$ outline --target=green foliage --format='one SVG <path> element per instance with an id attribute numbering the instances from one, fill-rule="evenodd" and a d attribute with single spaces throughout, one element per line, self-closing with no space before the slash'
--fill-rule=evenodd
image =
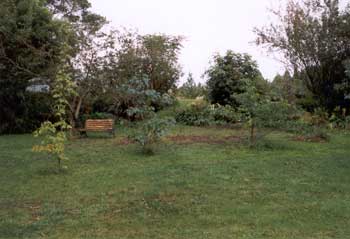
<path id="1" fill-rule="evenodd" d="M 271 88 L 272 94 L 278 98 L 278 99 L 282 99 L 287 101 L 292 104 L 299 104 L 300 100 L 304 100 L 306 97 L 310 96 L 310 92 L 307 89 L 303 82 L 295 76 L 292 76 L 289 71 L 284 71 L 286 72 L 282 75 L 278 74 L 271 83 Z M 315 102 L 315 100 L 312 101 Z"/>
<path id="2" fill-rule="evenodd" d="M 138 120 L 153 116 L 154 112 L 154 107 L 152 107 L 152 102 L 155 102 L 161 99 L 161 95 L 156 91 L 149 88 L 149 78 L 142 78 L 140 79 L 134 78 L 119 86 L 118 85 L 114 91 L 114 109 L 117 114 L 125 113 L 129 119 Z"/>
<path id="3" fill-rule="evenodd" d="M 214 60 L 213 64 L 206 73 L 208 80 L 207 82 L 209 98 L 212 104 L 229 105 L 237 108 L 240 104 L 233 96 L 233 94 L 238 94 L 244 92 L 245 88 L 241 81 L 244 79 L 249 79 L 257 81 L 263 81 L 262 76 L 258 68 L 256 61 L 254 61 L 250 55 L 246 54 L 241 54 L 228 51 L 226 55 L 222 56 L 218 54 L 214 56 Z"/>
<path id="4" fill-rule="evenodd" d="M 150 88 L 162 94 L 167 93 L 170 89 L 174 89 L 178 80 L 182 75 L 181 67 L 178 62 L 179 54 L 182 48 L 183 37 L 177 36 L 169 36 L 162 34 L 157 34 L 153 35 L 146 35 L 141 37 L 142 51 L 142 62 L 144 73 L 150 80 Z"/>
<path id="5" fill-rule="evenodd" d="M 296 108 L 288 103 L 284 101 L 273 101 L 269 95 L 261 94 L 258 90 L 254 81 L 248 79 L 244 81 L 245 87 L 245 92 L 238 94 L 234 94 L 235 99 L 240 103 L 240 110 L 245 117 L 244 117 L 243 121 L 248 122 L 250 129 L 250 143 L 253 147 L 255 145 L 258 138 L 259 138 L 257 134 L 256 129 L 270 128 L 277 129 L 282 129 L 287 127 L 289 121 L 293 120 L 293 116 L 294 116 L 298 113 Z"/>
<path id="6" fill-rule="evenodd" d="M 39 81 L 43 84 L 51 85 L 50 79 L 53 79 L 63 59 L 66 60 L 66 52 L 68 40 L 72 34 L 71 28 L 63 21 L 54 18 L 45 6 L 43 1 L 31 0 L 2 0 L 0 3 L 0 15 L 2 16 L 0 20 L 0 128 L 0 133 L 23 133 L 32 130 L 33 122 L 40 118 L 39 105 L 33 105 L 30 103 L 35 103 L 42 104 L 31 100 L 32 95 L 26 92 L 26 88 L 32 84 L 34 80 Z M 38 112 L 32 114 L 33 109 L 38 109 Z"/>
<path id="7" fill-rule="evenodd" d="M 199 126 L 222 125 L 227 125 L 237 123 L 240 119 L 240 114 L 235 111 L 232 107 L 228 105 L 224 106 L 218 104 L 214 105 L 200 104 L 198 105 L 193 105 L 176 113 L 175 119 L 179 123 L 184 124 L 190 126 Z"/>
<path id="8" fill-rule="evenodd" d="M 283 54 L 285 59 L 293 68 L 295 73 L 298 73 L 300 78 L 317 101 L 319 107 L 325 108 L 330 112 L 338 106 L 345 108 L 350 108 L 350 100 L 345 98 L 346 90 L 336 87 L 343 82 L 346 77 L 346 68 L 343 63 L 350 59 L 350 8 L 348 7 L 341 11 L 339 0 L 305 0 L 299 1 L 293 0 L 289 0 L 285 10 L 272 11 L 278 20 L 264 28 L 256 29 L 257 36 L 257 44 L 267 47 L 269 51 L 273 52 L 277 51 Z"/>
<path id="9" fill-rule="evenodd" d="M 148 78 L 148 89 L 153 90 L 161 94 L 169 93 L 169 91 L 176 88 L 176 83 L 182 75 L 182 71 L 178 61 L 179 54 L 182 47 L 182 42 L 183 38 L 179 36 L 170 36 L 161 34 L 149 35 L 141 35 L 135 32 L 124 31 L 120 32 L 117 32 L 116 43 L 117 46 L 114 53 L 109 56 L 108 64 L 105 67 L 103 75 L 108 85 L 112 85 L 112 87 L 117 87 L 128 82 L 131 79 Z"/>
<path id="10" fill-rule="evenodd" d="M 341 110 L 339 109 L 341 108 L 337 108 L 331 115 L 329 118 L 329 125 L 331 129 L 337 129 L 335 128 L 342 129 L 350 129 L 350 116 L 348 112 L 345 109 Z"/>
<path id="11" fill-rule="evenodd" d="M 188 99 L 194 99 L 198 97 L 203 97 L 207 96 L 207 91 L 205 86 L 200 83 L 196 84 L 193 78 L 193 75 L 190 73 L 188 76 L 187 80 L 182 86 L 178 88 L 178 93 L 179 95 Z"/>
<path id="12" fill-rule="evenodd" d="M 55 15 L 59 15 L 67 19 L 72 22 L 77 22 L 81 20 L 88 15 L 89 17 L 88 10 L 91 6 L 89 0 L 45 0 L 46 4 L 46 5 Z"/>
<path id="13" fill-rule="evenodd" d="M 53 110 L 56 121 L 53 123 L 49 121 L 44 122 L 39 129 L 34 132 L 34 137 L 41 137 L 42 139 L 41 144 L 33 147 L 33 152 L 43 152 L 48 153 L 52 157 L 58 160 L 59 167 L 61 167 L 61 161 L 67 159 L 65 155 L 65 144 L 67 140 L 66 133 L 71 127 L 67 122 L 67 116 L 66 112 L 69 105 L 68 98 L 75 94 L 74 86 L 69 76 L 62 71 L 57 74 L 57 77 L 54 83 L 52 91 L 52 97 L 54 101 L 53 106 Z"/>
<path id="14" fill-rule="evenodd" d="M 149 88 L 149 78 L 133 78 L 125 83 L 118 85 L 113 91 L 113 99 L 112 97 L 113 104 L 112 108 L 115 115 L 121 116 L 125 116 L 131 120 L 141 120 L 147 118 L 153 117 L 156 110 L 165 107 L 175 104 L 175 98 L 167 94 L 162 94 L 154 90 Z"/>
<path id="15" fill-rule="evenodd" d="M 155 149 L 154 148 L 160 141 L 162 137 L 166 135 L 170 127 L 175 124 L 175 123 L 174 119 L 170 118 L 160 119 L 162 118 L 155 117 L 141 124 L 140 128 L 142 128 L 143 129 L 134 134 L 130 136 L 129 137 L 134 141 L 141 145 L 143 153 L 148 154 L 153 154 Z"/>
<path id="16" fill-rule="evenodd" d="M 154 153 L 153 147 L 161 138 L 166 132 L 166 131 L 174 121 L 173 119 L 161 119 L 156 116 L 155 109 L 152 105 L 152 103 L 156 102 L 160 104 L 167 104 L 172 99 L 166 94 L 162 95 L 157 91 L 149 89 L 149 81 L 146 77 L 142 79 L 133 79 L 117 88 L 116 102 L 117 111 L 123 104 L 127 107 L 125 111 L 129 119 L 140 120 L 144 120 L 143 123 L 136 133 L 129 135 L 129 137 L 140 144 L 144 153 Z"/>
<path id="17" fill-rule="evenodd" d="M 84 121 L 87 119 L 107 119 L 114 118 L 114 115 L 108 113 L 100 112 L 93 112 L 95 113 L 87 114 L 83 115 L 82 118 L 85 119 Z"/>

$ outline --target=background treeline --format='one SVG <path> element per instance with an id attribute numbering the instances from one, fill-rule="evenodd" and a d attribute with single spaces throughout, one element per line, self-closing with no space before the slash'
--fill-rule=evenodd
<path id="1" fill-rule="evenodd" d="M 182 73 L 178 61 L 179 52 L 181 48 L 182 37 L 158 34 L 154 35 L 141 35 L 136 32 L 125 30 L 106 30 L 111 28 L 104 17 L 91 12 L 89 0 L 69 0 L 65 1 L 45 0 L 5 0 L 0 3 L 0 71 L 0 133 L 19 133 L 30 132 L 37 128 L 44 120 L 53 120 L 49 90 L 56 78 L 58 71 L 64 69 L 69 75 L 75 86 L 76 95 L 69 100 L 70 120 L 73 125 L 80 122 L 83 114 L 95 112 L 104 112 L 127 117 L 126 110 L 136 103 L 133 99 L 134 95 L 124 92 L 126 84 L 129 91 L 133 91 L 133 86 L 138 86 L 147 83 L 143 86 L 145 90 L 153 90 L 162 95 L 175 88 L 176 84 Z M 159 102 L 151 102 L 156 109 L 163 107 Z M 135 118 L 130 114 L 129 118 Z"/>
<path id="2" fill-rule="evenodd" d="M 215 54 L 204 76 L 206 84 L 198 84 L 190 73 L 184 85 L 178 87 L 178 81 L 183 75 L 178 59 L 182 46 L 182 37 L 159 34 L 151 35 L 141 35 L 136 32 L 123 29 L 106 30 L 112 28 L 104 17 L 91 12 L 91 6 L 88 0 L 2 0 L 0 4 L 0 92 L 0 134 L 32 132 L 45 120 L 55 121 L 52 111 L 52 97 L 50 90 L 59 71 L 63 69 L 74 83 L 76 94 L 69 99 L 69 120 L 71 125 L 75 127 L 81 126 L 85 118 L 122 117 L 131 120 L 139 120 L 144 118 L 144 113 L 137 109 L 149 107 L 156 111 L 176 103 L 176 97 L 206 99 L 210 105 L 198 106 L 191 112 L 179 112 L 177 119 L 195 124 L 206 124 L 205 119 L 216 119 L 221 122 L 236 122 L 243 119 L 236 113 L 258 117 L 261 112 L 254 109 L 265 109 L 265 115 L 277 106 L 283 111 L 283 107 L 287 104 L 335 122 L 344 122 L 349 119 L 350 101 L 350 6 L 340 9 L 338 0 L 319 0 L 289 1 L 284 9 L 272 12 L 278 20 L 265 27 L 255 29 L 257 37 L 256 43 L 272 52 L 276 51 L 283 55 L 287 70 L 283 75 L 277 75 L 272 82 L 268 82 L 262 75 L 255 60 L 247 54 L 230 51 L 223 55 Z M 197 119 L 198 113 L 203 116 L 198 123 L 188 119 Z"/>

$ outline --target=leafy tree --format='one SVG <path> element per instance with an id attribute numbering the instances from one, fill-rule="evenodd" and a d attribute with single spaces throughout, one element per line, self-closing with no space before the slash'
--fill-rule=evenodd
<path id="1" fill-rule="evenodd" d="M 147 78 L 139 79 L 133 78 L 127 82 L 116 87 L 113 94 L 114 98 L 114 108 L 117 112 L 126 114 L 130 120 L 141 120 L 146 118 L 150 118 L 154 116 L 154 107 L 151 106 L 153 101 L 159 101 L 162 95 L 156 91 L 149 88 L 149 81 Z"/>
<path id="2" fill-rule="evenodd" d="M 336 90 L 337 90 L 344 94 L 344 99 L 346 100 L 350 100 L 350 59 L 344 62 L 345 72 L 346 76 L 345 77 L 341 83 L 336 85 Z"/>
<path id="3" fill-rule="evenodd" d="M 105 62 L 100 77 L 103 81 L 104 90 L 102 91 L 104 95 L 103 100 L 108 109 L 114 106 L 114 113 L 120 116 L 125 116 L 126 110 L 138 104 L 139 98 L 131 97 L 128 93 L 120 89 L 135 89 L 135 85 L 139 85 L 144 90 L 154 91 L 159 95 L 171 97 L 165 93 L 170 89 L 173 88 L 177 78 L 179 70 L 177 62 L 177 55 L 178 53 L 176 41 L 172 43 L 175 46 L 171 46 L 172 38 L 167 36 L 165 41 L 160 41 L 157 36 L 157 41 L 150 36 L 141 36 L 137 33 L 126 30 L 122 31 L 117 31 L 115 35 L 115 45 L 114 50 L 109 53 L 105 58 Z M 164 107 L 164 102 L 154 100 L 151 102 L 145 101 L 157 109 Z M 147 78 L 147 85 L 144 83 Z M 163 39 L 163 35 L 159 38 Z M 159 99 L 162 97 L 155 97 Z"/>
<path id="4" fill-rule="evenodd" d="M 45 152 L 49 154 L 56 159 L 58 163 L 59 169 L 61 168 L 61 161 L 68 159 L 65 155 L 65 144 L 67 140 L 66 133 L 71 127 L 67 122 L 67 112 L 69 103 L 68 100 L 71 96 L 75 94 L 74 87 L 73 83 L 67 74 L 60 70 L 53 85 L 52 93 L 52 97 L 54 101 L 53 108 L 52 108 L 55 118 L 55 122 L 47 121 L 42 123 L 41 127 L 34 132 L 34 137 L 41 137 L 42 141 L 40 145 L 36 145 L 32 148 L 34 152 Z"/>
<path id="5" fill-rule="evenodd" d="M 262 82 L 262 76 L 259 70 L 256 62 L 247 54 L 243 54 L 235 53 L 232 51 L 228 51 L 224 56 L 217 54 L 214 57 L 214 62 L 206 72 L 208 79 L 207 83 L 209 92 L 209 98 L 212 104 L 230 105 L 234 107 L 238 107 L 240 103 L 232 96 L 235 94 L 243 93 L 245 89 L 242 83 L 242 79 L 249 79 Z"/>
<path id="6" fill-rule="evenodd" d="M 54 18 L 52 14 L 46 8 L 42 1 L 32 0 L 4 0 L 0 2 L 0 15 L 2 16 L 0 20 L 0 124 L 1 126 L 0 133 L 13 133 L 17 131 L 19 124 L 24 124 L 31 120 L 26 119 L 28 110 L 26 106 L 28 99 L 26 88 L 31 84 L 31 80 L 35 79 L 40 81 L 44 84 L 50 84 L 56 73 L 61 63 L 62 59 L 66 57 L 66 44 L 72 33 L 70 26 L 65 22 Z M 27 130 L 29 128 L 23 127 Z"/>
<path id="7" fill-rule="evenodd" d="M 191 73 L 188 74 L 187 81 L 178 89 L 180 95 L 185 97 L 187 98 L 191 98 L 193 99 L 201 96 L 205 96 L 206 92 L 205 86 L 204 86 L 200 83 L 196 84 Z"/>
<path id="8" fill-rule="evenodd" d="M 178 59 L 179 53 L 182 47 L 182 42 L 183 38 L 178 36 L 156 35 L 146 35 L 141 37 L 143 65 L 143 71 L 145 75 L 147 75 L 150 80 L 150 85 L 151 89 L 155 90 L 161 93 L 167 93 L 171 89 L 175 88 L 176 84 L 178 80 L 182 75 L 181 68 L 178 63 Z"/>
<path id="9" fill-rule="evenodd" d="M 271 84 L 272 88 L 272 91 L 281 98 L 289 102 L 290 103 L 295 104 L 298 100 L 300 98 L 306 97 L 306 94 L 310 94 L 306 88 L 301 80 L 296 77 L 296 75 L 292 76 L 289 71 L 284 71 L 286 72 L 282 75 L 278 74 L 276 76 Z"/>
<path id="10" fill-rule="evenodd" d="M 295 98 L 296 92 L 295 86 L 293 83 L 294 79 L 293 78 L 290 74 L 289 71 L 286 71 L 283 76 L 278 74 L 274 79 L 272 83 L 272 85 L 281 96 L 282 98 L 287 100 L 290 102 L 295 102 Z"/>
<path id="11" fill-rule="evenodd" d="M 187 78 L 187 81 L 185 82 L 181 88 L 182 93 L 189 98 L 195 98 L 196 92 L 195 93 L 196 84 L 193 78 L 192 72 L 191 74 L 190 72 Z"/>
<path id="12" fill-rule="evenodd" d="M 107 34 L 99 30 L 96 32 L 89 28 L 87 30 L 82 27 L 79 34 L 79 53 L 78 51 L 75 57 L 70 59 L 70 63 L 73 81 L 77 87 L 77 93 L 70 102 L 71 121 L 74 128 L 74 124 L 79 118 L 83 103 L 92 102 L 95 98 L 100 96 L 106 92 L 106 82 L 104 78 L 104 67 L 109 64 L 108 57 L 115 54 L 114 44 L 114 31 Z"/>
<path id="13" fill-rule="evenodd" d="M 67 19 L 69 22 L 74 23 L 83 22 L 87 21 L 88 22 L 92 22 L 91 16 L 92 17 L 96 17 L 96 20 L 98 20 L 102 18 L 102 17 L 96 14 L 91 13 L 89 10 L 91 7 L 91 3 L 87 0 L 45 0 L 45 4 L 52 13 L 53 14 L 58 17 L 61 18 Z"/>
<path id="14" fill-rule="evenodd" d="M 71 123 L 74 127 L 79 118 L 82 105 L 86 104 L 86 99 L 90 99 L 103 93 L 101 78 L 103 68 L 106 63 L 105 57 L 112 52 L 114 45 L 114 32 L 106 33 L 101 29 L 107 24 L 106 18 L 90 11 L 91 5 L 88 0 L 46 0 L 46 5 L 54 15 L 60 19 L 67 20 L 74 31 L 74 35 L 68 43 L 71 45 L 70 57 L 68 61 L 72 78 L 77 87 L 77 93 L 70 102 L 70 113 Z"/>
<path id="15" fill-rule="evenodd" d="M 129 135 L 131 139 L 140 144 L 144 153 L 149 154 L 154 152 L 153 146 L 166 134 L 168 128 L 173 124 L 174 120 L 169 118 L 163 119 L 158 118 L 155 112 L 155 108 L 151 106 L 151 103 L 155 101 L 159 102 L 167 99 L 163 97 L 160 93 L 152 89 L 149 89 L 149 81 L 146 77 L 142 79 L 132 79 L 118 87 L 114 92 L 114 104 L 115 110 L 120 111 L 121 107 L 132 121 L 136 119 L 144 120 L 139 128 L 136 132 Z M 126 111 L 124 108 L 126 105 Z"/>
<path id="16" fill-rule="evenodd" d="M 245 90 L 240 93 L 236 93 L 232 96 L 240 103 L 240 110 L 245 117 L 244 121 L 248 122 L 250 129 L 250 142 L 251 146 L 255 146 L 258 139 L 258 134 L 257 130 L 265 128 L 269 128 L 280 129 L 286 128 L 293 115 L 297 113 L 296 108 L 289 104 L 285 101 L 276 101 L 272 100 L 270 95 L 266 94 L 262 94 L 258 89 L 258 87 L 254 81 L 248 79 L 243 81 L 244 86 Z M 262 133 L 260 136 L 264 136 Z"/>
<path id="17" fill-rule="evenodd" d="M 283 54 L 288 63 L 300 76 L 305 85 L 318 100 L 319 106 L 332 110 L 337 106 L 348 108 L 350 104 L 349 100 L 344 99 L 344 92 L 335 89 L 336 84 L 341 84 L 345 77 L 345 68 L 343 62 L 350 58 L 350 6 L 343 11 L 339 9 L 339 0 L 301 0 L 303 1 L 290 0 L 287 5 L 285 11 L 275 11 L 273 12 L 279 20 L 278 24 L 273 22 L 270 26 L 255 30 L 257 34 L 257 44 L 267 47 L 271 51 L 277 51 Z"/>

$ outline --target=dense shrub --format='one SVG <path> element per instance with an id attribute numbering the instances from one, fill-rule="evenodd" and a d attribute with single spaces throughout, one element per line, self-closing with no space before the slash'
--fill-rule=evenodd
<path id="1" fill-rule="evenodd" d="M 330 136 L 327 132 L 327 131 L 326 127 L 324 127 L 318 126 L 304 120 L 304 118 L 299 118 L 301 119 L 288 121 L 285 128 L 285 131 L 298 135 L 298 138 L 307 141 L 315 141 L 313 140 L 320 141 L 328 141 L 330 140 Z"/>
<path id="2" fill-rule="evenodd" d="M 164 135 L 168 132 L 169 128 L 175 123 L 174 119 L 170 118 L 162 119 L 155 117 L 151 119 L 146 121 L 140 125 L 141 130 L 136 132 L 129 136 L 130 139 L 136 142 L 141 145 L 143 153 L 148 154 L 153 154 L 156 146 Z"/>
<path id="3" fill-rule="evenodd" d="M 83 122 L 84 122 L 88 119 L 112 119 L 116 117 L 112 114 L 103 112 L 96 112 L 89 114 L 85 114 L 81 117 Z"/>
<path id="4" fill-rule="evenodd" d="M 180 111 L 176 114 L 175 118 L 178 123 L 180 123 L 191 126 L 200 126 L 219 125 L 232 124 L 238 122 L 241 116 L 230 106 L 226 105 L 227 106 L 215 105 L 200 104 L 198 105 L 193 105 L 186 109 Z"/>
<path id="5" fill-rule="evenodd" d="M 15 104 L 18 103 L 15 108 L 11 110 L 7 110 L 7 107 L 12 106 L 10 105 L 4 106 L 0 112 L 0 134 L 23 133 L 31 133 L 41 125 L 44 121 L 49 120 L 53 120 L 54 117 L 51 111 L 51 106 L 52 100 L 50 96 L 46 93 L 34 93 L 26 92 L 21 96 L 16 98 L 17 100 L 11 103 Z M 6 103 L 6 101 L 2 103 Z"/>
<path id="6" fill-rule="evenodd" d="M 182 86 L 178 88 L 178 90 L 177 94 L 182 97 L 189 99 L 195 99 L 198 97 L 206 97 L 207 95 L 207 91 L 206 86 L 200 83 L 195 83 L 192 73 L 191 75 L 191 72 L 188 76 L 187 80 Z"/>
<path id="7" fill-rule="evenodd" d="M 343 116 L 335 114 L 331 114 L 333 115 L 329 118 L 329 122 L 330 128 L 335 129 L 335 128 L 340 129 L 350 129 L 350 115 L 348 116 Z"/>
<path id="8" fill-rule="evenodd" d="M 246 90 L 242 81 L 244 79 L 249 79 L 255 81 L 259 81 L 263 82 L 263 78 L 258 68 L 257 62 L 253 60 L 251 56 L 247 54 L 242 54 L 236 53 L 232 51 L 227 51 L 225 55 L 218 54 L 214 56 L 213 63 L 209 68 L 206 73 L 208 79 L 207 83 L 208 89 L 208 95 L 209 99 L 212 104 L 229 105 L 237 107 L 241 104 L 232 95 L 242 93 Z"/>
<path id="9" fill-rule="evenodd" d="M 154 106 L 155 111 L 159 111 L 169 107 L 173 106 L 177 104 L 177 98 L 172 95 L 165 93 L 166 94 L 159 95 L 152 100 L 151 105 L 153 108 Z"/>
<path id="10" fill-rule="evenodd" d="M 113 112 L 113 101 L 110 97 L 104 96 L 106 97 L 100 97 L 94 100 L 91 106 L 92 112 L 99 112 L 110 113 L 112 114 L 116 112 Z M 116 114 L 117 115 L 119 116 L 120 115 Z"/>

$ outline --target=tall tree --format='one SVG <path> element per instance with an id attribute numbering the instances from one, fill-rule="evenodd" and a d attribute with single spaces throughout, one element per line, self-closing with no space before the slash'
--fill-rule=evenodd
<path id="1" fill-rule="evenodd" d="M 200 83 L 196 84 L 193 77 L 192 73 L 189 73 L 186 81 L 179 89 L 179 91 L 180 95 L 185 97 L 187 98 L 191 98 L 193 99 L 200 96 L 204 96 L 205 94 L 205 86 Z"/>
<path id="2" fill-rule="evenodd" d="M 250 55 L 246 54 L 235 53 L 232 51 L 227 51 L 223 57 L 219 54 L 215 54 L 213 63 L 206 72 L 208 79 L 207 83 L 209 92 L 209 98 L 211 102 L 215 104 L 217 103 L 223 105 L 230 105 L 235 107 L 239 107 L 239 103 L 232 94 L 237 94 L 242 93 L 245 89 L 244 84 L 242 84 L 242 80 L 247 79 L 257 81 L 262 81 L 262 76 L 258 68 L 256 61 L 254 61 Z"/>
<path id="3" fill-rule="evenodd" d="M 82 20 L 82 16 L 86 14 L 91 6 L 89 0 L 46 0 L 46 5 L 54 15 L 68 19 L 71 22 L 78 22 Z"/>
<path id="4" fill-rule="evenodd" d="M 179 66 L 178 59 L 179 53 L 182 47 L 182 42 L 183 38 L 178 36 L 156 35 L 147 35 L 141 37 L 142 48 L 143 52 L 143 67 L 145 74 L 149 77 L 150 81 L 150 85 L 151 89 L 155 90 L 161 93 L 166 93 L 170 89 L 174 88 L 177 82 L 182 74 L 181 67 Z"/>
<path id="5" fill-rule="evenodd" d="M 305 0 L 299 1 L 293 0 L 289 0 L 285 11 L 275 11 L 273 12 L 280 21 L 277 23 L 273 23 L 266 27 L 254 30 L 257 34 L 257 44 L 267 47 L 271 51 L 277 51 L 282 53 L 289 64 L 299 72 L 305 85 L 314 95 L 319 100 L 319 105 L 331 110 L 337 106 L 346 107 L 350 107 L 350 101 L 344 98 L 344 92 L 335 89 L 337 84 L 342 83 L 345 78 L 345 72 L 344 61 L 350 58 L 350 6 L 343 11 L 340 10 L 338 0 Z"/>
<path id="6" fill-rule="evenodd" d="M 139 79 L 143 85 L 143 81 L 146 77 L 148 84 L 148 88 L 162 94 L 167 92 L 175 87 L 177 81 L 182 74 L 178 61 L 178 57 L 181 46 L 182 37 L 159 35 L 150 35 L 144 36 L 140 35 L 136 32 L 126 31 L 118 31 L 115 38 L 116 43 L 114 52 L 108 55 L 107 60 L 108 64 L 104 65 L 103 76 L 107 90 L 114 100 L 115 89 L 126 84 L 132 80 Z M 119 105 L 129 104 L 131 102 L 128 101 L 123 103 L 119 102 Z"/>
<path id="7" fill-rule="evenodd" d="M 295 103 L 297 94 L 298 94 L 298 90 L 297 79 L 291 76 L 290 72 L 288 71 L 284 71 L 286 72 L 282 75 L 278 75 L 276 76 L 271 84 L 273 88 L 276 92 L 278 94 L 284 99 L 288 101 L 290 103 Z"/>
<path id="8" fill-rule="evenodd" d="M 0 15 L 2 16 L 0 20 L 0 126 L 1 124 L 0 132 L 6 132 L 10 133 L 16 131 L 26 115 L 26 89 L 32 79 L 48 80 L 53 79 L 68 50 L 67 45 L 68 40 L 72 33 L 70 26 L 65 22 L 54 18 L 41 1 L 33 0 L 4 0 L 0 2 Z"/>

